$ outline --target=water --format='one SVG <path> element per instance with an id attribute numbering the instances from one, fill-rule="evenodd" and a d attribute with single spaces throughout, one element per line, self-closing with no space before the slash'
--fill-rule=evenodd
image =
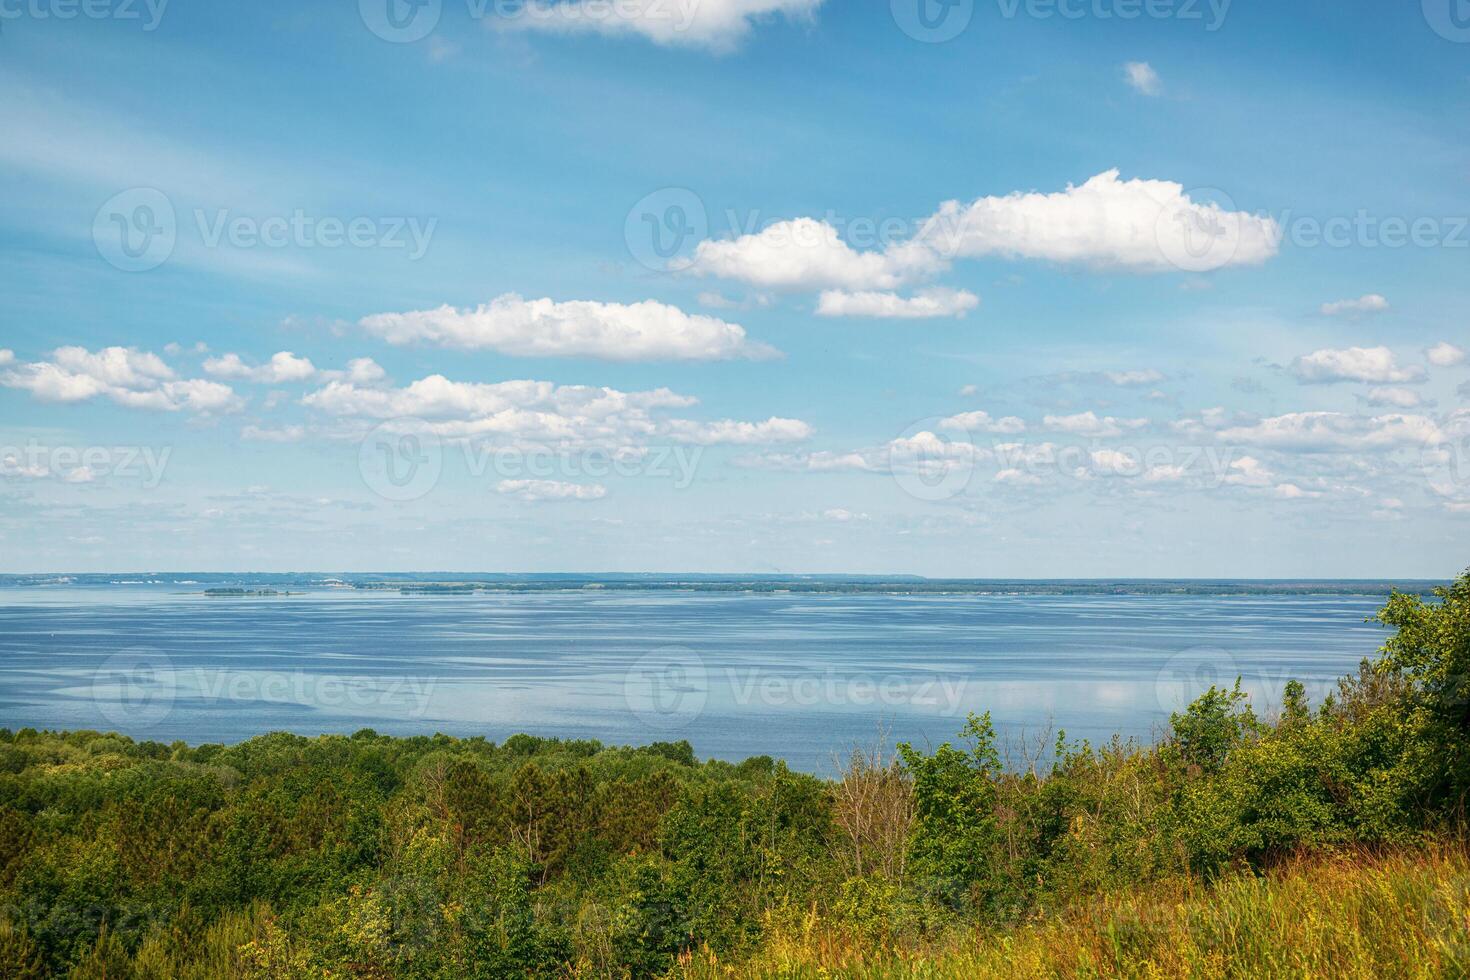
<path id="1" fill-rule="evenodd" d="M 1259 710 L 1269 713 L 1287 679 L 1300 678 L 1318 699 L 1383 641 L 1383 629 L 1363 622 L 1382 603 L 1382 594 L 1166 595 L 838 594 L 713 592 L 653 586 L 625 592 L 580 589 L 428 596 L 314 586 L 289 596 L 205 597 L 201 585 L 160 584 L 0 587 L 0 726 L 116 730 L 141 739 L 231 742 L 276 729 L 311 735 L 370 727 L 384 733 L 479 735 L 498 741 L 517 731 L 629 744 L 688 738 L 701 756 L 735 760 L 766 753 L 813 772 L 828 769 L 835 753 L 878 734 L 932 745 L 954 736 L 969 711 L 991 710 L 1003 737 L 1048 739 L 1061 727 L 1073 738 L 1154 737 L 1169 715 L 1210 683 L 1242 679 Z"/>

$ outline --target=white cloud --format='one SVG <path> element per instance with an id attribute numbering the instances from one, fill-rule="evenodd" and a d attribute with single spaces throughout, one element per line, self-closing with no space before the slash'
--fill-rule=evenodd
<path id="1" fill-rule="evenodd" d="M 0 349 L 0 367 L 11 363 L 14 359 L 13 351 L 6 349 Z"/>
<path id="2" fill-rule="evenodd" d="M 312 379 L 318 372 L 309 359 L 297 356 L 288 351 L 282 351 L 273 355 L 267 364 L 251 367 L 238 354 L 230 353 L 206 359 L 202 365 L 205 372 L 216 377 L 270 384 L 300 382 Z"/>
<path id="3" fill-rule="evenodd" d="M 1223 429 L 1217 435 L 1224 442 L 1302 452 L 1352 452 L 1414 448 L 1440 444 L 1444 436 L 1433 420 L 1421 415 L 1390 414 L 1368 418 L 1333 412 L 1319 411 L 1292 413 L 1262 420 L 1252 425 Z"/>
<path id="4" fill-rule="evenodd" d="M 403 387 L 365 387 L 346 381 L 334 381 L 302 398 L 302 404 L 338 418 L 375 420 L 412 419 L 441 437 L 486 439 L 512 444 L 537 443 L 572 450 L 596 447 L 618 449 L 645 445 L 660 439 L 696 445 L 739 445 L 796 441 L 806 438 L 812 430 L 801 420 L 772 418 L 760 423 L 723 420 L 708 422 L 657 416 L 655 412 L 692 406 L 697 401 L 664 388 L 634 392 L 584 386 L 558 386 L 550 382 L 527 380 L 488 383 L 457 382 L 434 374 Z"/>
<path id="5" fill-rule="evenodd" d="M 528 300 L 509 292 L 474 309 L 459 310 L 447 305 L 431 310 L 370 315 L 359 320 L 359 326 L 395 345 L 425 342 L 458 349 L 491 349 L 514 356 L 582 356 L 614 361 L 680 360 L 714 360 L 771 356 L 777 352 L 765 345 L 748 341 L 744 328 L 707 315 L 689 314 L 677 308 L 650 300 L 632 304 L 579 301 Z"/>
<path id="6" fill-rule="evenodd" d="M 1323 496 L 1322 492 L 1304 490 L 1295 484 L 1289 483 L 1282 483 L 1275 488 L 1275 495 L 1282 499 L 1301 499 L 1318 498 Z"/>
<path id="7" fill-rule="evenodd" d="M 71 345 L 54 350 L 51 361 L 23 363 L 0 374 L 0 385 L 30 391 L 37 400 L 56 402 L 78 402 L 101 396 L 127 407 L 167 411 L 187 410 L 199 413 L 231 411 L 240 407 L 240 400 L 229 386 L 202 379 L 178 379 L 172 370 L 155 354 L 131 348 L 111 347 L 94 352 Z"/>
<path id="8" fill-rule="evenodd" d="M 898 438 L 880 446 L 841 452 L 822 451 L 807 453 L 770 453 L 743 457 L 737 461 L 740 465 L 814 472 L 853 471 L 875 473 L 918 473 L 928 477 L 938 477 L 973 466 L 977 463 L 994 457 L 991 452 L 967 442 L 946 440 L 932 432 L 922 431 L 912 436 Z"/>
<path id="9" fill-rule="evenodd" d="M 808 291 L 817 289 L 892 290 L 944 269 L 944 262 L 927 248 L 912 243 L 895 245 L 883 251 L 859 252 L 843 241 L 832 224 L 807 217 L 773 223 L 756 233 L 725 240 L 708 239 L 697 244 L 689 272 L 745 282 L 760 288 L 790 291 Z"/>
<path id="10" fill-rule="evenodd" d="M 802 441 L 810 437 L 812 430 L 810 425 L 800 420 L 774 417 L 757 423 L 729 420 L 711 422 L 696 422 L 688 420 L 670 420 L 662 430 L 678 441 L 699 445 L 747 445 Z"/>
<path id="11" fill-rule="evenodd" d="M 1040 485 L 1045 482 L 1040 476 L 1013 467 L 999 470 L 992 479 L 998 483 L 1022 486 L 1031 486 Z"/>
<path id="12" fill-rule="evenodd" d="M 497 492 L 529 502 L 553 500 L 559 501 L 568 500 L 583 501 L 600 499 L 607 495 L 606 487 L 600 484 L 578 484 L 548 480 L 514 480 L 506 479 L 496 484 Z"/>
<path id="13" fill-rule="evenodd" d="M 370 357 L 362 357 L 349 360 L 345 375 L 348 381 L 361 385 L 370 385 L 378 383 L 386 378 L 386 371 Z"/>
<path id="14" fill-rule="evenodd" d="M 1155 69 L 1147 62 L 1129 62 L 1124 65 L 1124 75 L 1129 84 L 1140 93 L 1151 96 L 1160 95 L 1162 90 L 1161 80 Z"/>
<path id="15" fill-rule="evenodd" d="M 1004 197 L 983 197 L 967 205 L 950 200 L 925 222 L 918 238 L 941 255 L 949 258 L 1003 256 L 1137 272 L 1200 271 L 1234 265 L 1260 265 L 1278 252 L 1282 232 L 1275 219 L 1227 210 L 1218 204 L 1195 202 L 1180 184 L 1161 180 L 1119 179 L 1119 170 L 1109 170 L 1060 193 L 1014 193 Z"/>
<path id="16" fill-rule="evenodd" d="M 889 292 L 944 271 L 952 259 L 995 257 L 1034 259 L 1135 272 L 1208 271 L 1232 265 L 1258 265 L 1276 255 L 1282 232 L 1275 219 L 1230 210 L 1216 202 L 1195 201 L 1179 183 L 1155 180 L 1123 179 L 1112 169 L 1058 193 L 1015 193 L 1002 197 L 984 197 L 967 204 L 950 200 L 924 221 L 913 239 L 862 252 L 845 243 L 833 225 L 807 216 L 774 223 L 758 232 L 727 240 L 704 240 L 696 248 L 688 272 L 744 282 L 766 290 Z M 894 297 L 862 299 L 864 309 L 907 309 Z M 823 300 L 832 315 L 852 301 L 838 295 Z"/>
<path id="17" fill-rule="evenodd" d="M 1143 480 L 1150 483 L 1175 482 L 1182 480 L 1187 474 L 1187 467 L 1180 465 L 1160 464 L 1152 467 L 1143 473 Z"/>
<path id="18" fill-rule="evenodd" d="M 973 411 L 945 418 L 939 424 L 941 428 L 1004 434 L 1015 434 L 1025 431 L 1026 427 L 1025 421 L 1012 415 L 997 419 L 984 411 Z"/>
<path id="19" fill-rule="evenodd" d="M 911 319 L 949 317 L 960 317 L 979 306 L 980 298 L 969 291 L 943 288 L 920 290 L 914 296 L 905 298 L 891 292 L 826 290 L 821 295 L 816 312 L 819 316 L 834 317 L 848 316 L 899 319 Z"/>
<path id="20" fill-rule="evenodd" d="M 1065 416 L 1048 415 L 1043 418 L 1043 425 L 1050 430 L 1081 436 L 1094 437 L 1113 437 L 1121 435 L 1127 430 L 1135 430 L 1145 427 L 1148 423 L 1148 419 L 1121 419 L 1113 417 L 1099 417 L 1093 410 Z"/>
<path id="21" fill-rule="evenodd" d="M 1229 465 L 1227 474 L 1224 478 L 1225 484 L 1251 487 L 1262 487 L 1269 486 L 1275 481 L 1275 477 L 1265 465 L 1253 457 L 1243 456 L 1232 461 Z"/>
<path id="22" fill-rule="evenodd" d="M 1165 380 L 1165 375 L 1155 369 L 1145 369 L 1143 370 L 1119 371 L 1104 372 L 1103 375 L 1109 383 L 1121 387 L 1145 386 L 1158 383 Z"/>
<path id="23" fill-rule="evenodd" d="M 1321 308 L 1321 314 L 1330 316 L 1351 313 L 1363 313 L 1382 312 L 1389 309 L 1389 304 L 1385 297 L 1377 294 L 1368 294 L 1356 299 L 1324 303 Z"/>
<path id="24" fill-rule="evenodd" d="M 811 19 L 823 0 L 699 0 L 695 2 L 670 2 L 666 0 L 621 0 L 616 4 L 593 0 L 531 0 L 513 16 L 496 18 L 493 22 L 498 28 L 563 34 L 593 33 L 616 37 L 637 36 L 661 45 L 703 48 L 717 52 L 731 51 L 749 35 L 754 23 L 780 15 L 792 20 Z"/>
<path id="25" fill-rule="evenodd" d="M 1347 381 L 1394 384 L 1419 382 L 1425 379 L 1424 369 L 1417 367 L 1400 368 L 1392 351 L 1385 347 L 1370 348 L 1323 349 L 1298 358 L 1293 362 L 1292 371 L 1302 383 L 1329 383 Z"/>
<path id="26" fill-rule="evenodd" d="M 1094 471 L 1107 475 L 1116 475 L 1120 476 L 1137 475 L 1143 470 L 1141 460 L 1137 455 L 1106 448 L 1089 453 Z"/>
<path id="27" fill-rule="evenodd" d="M 1450 367 L 1457 366 L 1466 360 L 1466 350 L 1447 342 L 1442 342 L 1426 350 L 1426 356 L 1430 364 L 1439 367 Z"/>
<path id="28" fill-rule="evenodd" d="M 1370 405 L 1403 408 L 1414 408 L 1419 406 L 1422 402 L 1421 396 L 1414 390 L 1405 388 L 1383 387 L 1375 387 L 1368 392 L 1366 400 Z"/>
<path id="29" fill-rule="evenodd" d="M 302 425 L 289 425 L 278 428 L 261 427 L 253 424 L 246 424 L 241 431 L 241 439 L 248 441 L 284 443 L 301 441 L 307 435 L 307 431 Z"/>

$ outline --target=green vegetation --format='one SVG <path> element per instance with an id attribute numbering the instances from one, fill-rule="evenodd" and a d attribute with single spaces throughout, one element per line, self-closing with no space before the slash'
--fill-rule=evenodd
<path id="1" fill-rule="evenodd" d="M 1462 845 L 1464 800 L 1470 788 L 1470 573 L 1430 598 L 1395 593 L 1378 617 L 1396 634 L 1323 704 L 1309 705 L 1299 684 L 1290 686 L 1279 718 L 1260 719 L 1237 687 L 1205 691 L 1156 746 L 1057 743 L 1048 752 L 1007 760 L 987 717 L 972 717 L 955 745 L 855 752 L 834 781 L 791 772 L 772 759 L 697 763 L 687 742 L 628 749 L 518 735 L 497 746 L 480 739 L 265 735 L 234 746 L 163 744 L 92 732 L 0 732 L 0 976 L 153 977 L 880 977 L 1463 976 L 1470 972 L 1470 864 Z"/>

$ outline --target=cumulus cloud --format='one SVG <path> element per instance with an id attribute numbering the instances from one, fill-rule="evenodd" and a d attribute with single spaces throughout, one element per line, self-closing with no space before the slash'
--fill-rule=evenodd
<path id="1" fill-rule="evenodd" d="M 252 441 L 276 443 L 287 443 L 300 441 L 306 437 L 307 431 L 302 425 L 288 425 L 277 428 L 263 427 L 252 424 L 246 424 L 241 431 L 241 439 L 248 441 Z"/>
<path id="2" fill-rule="evenodd" d="M 659 411 L 691 407 L 697 401 L 664 388 L 633 392 L 586 386 L 558 386 L 551 382 L 524 380 L 490 383 L 457 382 L 434 374 L 403 387 L 365 387 L 349 381 L 334 381 L 302 398 L 303 405 L 338 418 L 374 420 L 413 419 L 429 431 L 447 438 L 484 439 L 503 443 L 549 445 L 570 450 L 643 446 L 660 439 L 695 445 L 740 445 L 799 441 L 808 437 L 812 428 L 800 420 L 773 417 L 762 422 L 723 420 L 709 422 L 663 417 Z"/>
<path id="3" fill-rule="evenodd" d="M 127 407 L 167 411 L 187 410 L 201 414 L 236 410 L 242 403 L 229 386 L 202 379 L 180 379 L 156 354 L 131 348 L 110 347 L 94 352 L 74 346 L 55 349 L 50 361 L 19 363 L 12 369 L 0 373 L 0 385 L 30 391 L 37 400 L 56 402 L 79 402 L 101 396 Z"/>
<path id="4" fill-rule="evenodd" d="M 745 445 L 803 441 L 812 435 L 811 425 L 801 420 L 773 417 L 761 422 L 749 422 L 730 420 L 722 420 L 711 422 L 696 422 L 688 420 L 669 420 L 662 430 L 678 441 L 699 445 Z"/>
<path id="5" fill-rule="evenodd" d="M 447 305 L 431 310 L 370 315 L 359 320 L 359 326 L 395 345 L 420 342 L 458 349 L 489 349 L 515 356 L 581 356 L 613 361 L 681 360 L 716 360 L 773 356 L 773 348 L 749 341 L 743 328 L 711 316 L 687 313 L 675 307 L 650 300 L 632 304 L 579 301 L 527 300 L 511 292 L 475 308 L 459 310 Z"/>
<path id="6" fill-rule="evenodd" d="M 297 356 L 288 351 L 282 351 L 273 355 L 267 364 L 256 366 L 247 365 L 238 354 L 230 353 L 206 359 L 203 365 L 205 372 L 213 376 L 237 380 L 246 380 L 261 383 L 276 384 L 306 381 L 316 376 L 317 370 L 309 359 Z"/>
<path id="7" fill-rule="evenodd" d="M 1418 367 L 1399 368 L 1394 353 L 1385 346 L 1371 348 L 1323 349 L 1295 359 L 1291 370 L 1302 383 L 1331 383 L 1349 381 L 1386 384 L 1415 383 L 1425 380 L 1425 371 Z"/>
<path id="8" fill-rule="evenodd" d="M 360 385 L 369 385 L 378 383 L 386 378 L 386 371 L 370 357 L 362 357 L 350 360 L 344 373 L 347 380 Z"/>
<path id="9" fill-rule="evenodd" d="M 564 34 L 591 33 L 614 37 L 639 37 L 660 45 L 701 48 L 720 53 L 735 49 L 750 34 L 753 24 L 779 16 L 792 20 L 810 20 L 823 0 L 700 0 L 694 3 L 672 3 L 667 0 L 624 0 L 611 4 L 587 0 L 531 0 L 513 16 L 498 18 L 494 24 L 502 29 Z"/>
<path id="10" fill-rule="evenodd" d="M 1376 406 L 1403 408 L 1407 409 L 1418 407 L 1422 402 L 1421 396 L 1414 390 L 1405 388 L 1383 387 L 1375 387 L 1368 392 L 1365 400 L 1370 404 Z"/>
<path id="11" fill-rule="evenodd" d="M 949 417 L 940 421 L 939 426 L 944 429 L 1003 434 L 1015 434 L 1025 431 L 1026 423 L 1021 418 L 1013 416 L 994 418 L 986 411 L 972 411 Z"/>
<path id="12" fill-rule="evenodd" d="M 820 451 L 804 453 L 771 453 L 742 457 L 736 462 L 748 466 L 814 472 L 916 473 L 928 478 L 940 478 L 950 473 L 968 468 L 995 457 L 991 451 L 960 440 L 947 440 L 933 432 L 922 431 L 911 436 L 900 437 L 881 445 L 848 451 Z"/>
<path id="13" fill-rule="evenodd" d="M 1356 299 L 1344 300 L 1324 303 L 1321 308 L 1321 314 L 1330 316 L 1346 314 L 1383 312 L 1389 309 L 1389 304 L 1385 297 L 1377 294 L 1368 294 Z"/>
<path id="14" fill-rule="evenodd" d="M 857 251 L 842 240 L 836 228 L 824 221 L 803 217 L 771 224 L 758 232 L 727 240 L 711 239 L 697 244 L 689 270 L 693 274 L 741 281 L 760 288 L 787 291 L 808 291 L 818 289 L 871 290 L 893 290 L 944 269 L 945 262 L 923 245 L 908 243 L 893 245 L 883 251 Z"/>
<path id="15" fill-rule="evenodd" d="M 903 297 L 891 292 L 826 290 L 821 294 L 816 313 L 829 318 L 846 316 L 897 319 L 914 319 L 948 317 L 961 317 L 979 306 L 979 296 L 967 291 L 942 288 L 920 290 L 912 297 Z"/>
<path id="16" fill-rule="evenodd" d="M 888 293 L 946 270 L 953 259 L 997 257 L 1040 260 L 1128 272 L 1209 271 L 1231 265 L 1259 265 L 1277 254 L 1282 233 L 1275 219 L 1231 210 L 1215 202 L 1195 201 L 1178 182 L 1121 178 L 1118 170 L 1109 170 L 1062 192 L 983 197 L 967 204 L 950 200 L 922 222 L 914 237 L 876 250 L 859 250 L 846 243 L 831 223 L 804 217 L 774 223 L 756 233 L 698 243 L 688 272 L 729 279 L 772 290 Z M 913 309 L 898 305 L 897 298 L 868 298 L 861 302 L 866 309 Z M 823 301 L 834 311 L 853 301 L 835 295 Z"/>
<path id="17" fill-rule="evenodd" d="M 1441 342 L 1425 352 L 1429 363 L 1438 367 L 1451 367 L 1456 366 L 1464 362 L 1467 355 L 1464 349 L 1447 342 Z M 0 352 L 1 357 L 4 352 Z"/>
<path id="18" fill-rule="evenodd" d="M 0 367 L 11 363 L 14 359 L 13 351 L 6 349 L 0 349 Z"/>
<path id="19" fill-rule="evenodd" d="M 1103 372 L 1103 377 L 1111 384 L 1121 387 L 1129 387 L 1144 386 L 1158 383 L 1165 380 L 1165 375 L 1155 369 L 1144 369 L 1140 370 Z"/>
<path id="20" fill-rule="evenodd" d="M 1324 496 L 1322 492 L 1305 490 L 1295 484 L 1289 483 L 1284 483 L 1277 486 L 1274 492 L 1277 497 L 1283 499 L 1299 499 L 1318 498 Z"/>
<path id="21" fill-rule="evenodd" d="M 1438 445 L 1444 437 L 1434 420 L 1422 415 L 1388 414 L 1372 418 L 1325 411 L 1291 413 L 1261 420 L 1253 425 L 1222 429 L 1218 434 L 1221 441 L 1242 445 L 1252 445 L 1287 451 L 1315 453 L 1381 451 Z"/>
<path id="22" fill-rule="evenodd" d="M 600 499 L 606 496 L 606 487 L 600 484 L 579 484 L 548 480 L 520 479 L 506 479 L 496 484 L 496 491 L 504 495 L 512 496 L 527 502 L 552 501 L 584 501 Z"/>
<path id="23" fill-rule="evenodd" d="M 1147 62 L 1129 62 L 1124 64 L 1124 75 L 1129 85 L 1142 94 L 1150 96 L 1159 96 L 1162 91 L 1161 79 L 1155 69 Z"/>
<path id="24" fill-rule="evenodd" d="M 1276 478 L 1267 466 L 1252 456 L 1242 456 L 1229 464 L 1224 480 L 1225 484 L 1249 487 L 1265 487 L 1274 483 Z"/>
<path id="25" fill-rule="evenodd" d="M 1122 179 L 1115 168 L 1057 193 L 1015 193 L 1002 197 L 984 197 L 970 203 L 946 202 L 923 226 L 917 238 L 947 258 L 990 257 L 1024 258 L 1134 272 L 1201 271 L 1236 265 L 1259 265 L 1277 254 L 1282 233 L 1275 219 L 1225 209 L 1216 202 L 1195 202 L 1182 185 L 1165 180 Z"/>
<path id="26" fill-rule="evenodd" d="M 1049 430 L 1087 437 L 1116 437 L 1129 430 L 1135 430 L 1145 427 L 1148 423 L 1148 419 L 1121 419 L 1113 417 L 1099 417 L 1093 410 L 1066 416 L 1048 415 L 1044 417 L 1043 424 Z"/>

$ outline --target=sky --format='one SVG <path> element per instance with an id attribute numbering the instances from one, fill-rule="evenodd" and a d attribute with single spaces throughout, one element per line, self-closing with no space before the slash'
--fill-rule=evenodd
<path id="1" fill-rule="evenodd" d="M 375 0 L 225 5 L 186 0 L 0 0 L 0 572 L 203 570 L 857 573 L 976 577 L 1449 577 L 1470 563 L 1470 24 L 1460 0 L 1400 4 L 1202 0 Z"/>

